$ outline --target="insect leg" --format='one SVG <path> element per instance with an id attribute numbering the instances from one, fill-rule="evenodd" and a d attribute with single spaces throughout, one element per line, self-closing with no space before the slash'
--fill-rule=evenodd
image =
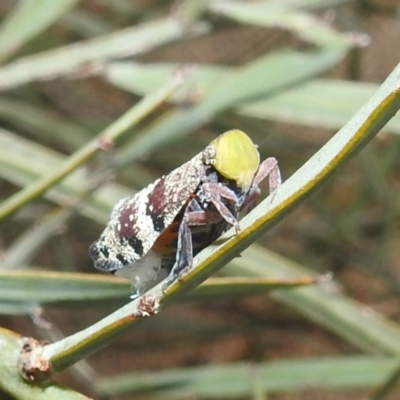
<path id="1" fill-rule="evenodd" d="M 175 262 L 167 279 L 164 289 L 177 279 L 182 272 L 186 268 L 191 268 L 193 264 L 193 250 L 192 237 L 189 225 L 189 215 L 195 208 L 196 212 L 200 212 L 196 210 L 201 207 L 196 207 L 197 203 L 194 198 L 187 206 L 179 226 L 177 242 L 177 249 Z"/>
<path id="2" fill-rule="evenodd" d="M 225 186 L 218 183 L 210 182 L 203 184 L 203 189 L 205 193 L 208 198 L 213 204 L 220 214 L 230 225 L 234 226 L 236 232 L 240 232 L 240 227 L 238 221 L 232 213 L 226 206 L 221 199 L 222 198 L 229 200 L 237 207 L 237 197 L 234 192 Z"/>
<path id="3" fill-rule="evenodd" d="M 201 208 L 196 199 L 193 199 L 188 205 L 183 215 L 182 221 L 179 226 L 177 244 L 176 260 L 172 268 L 166 283 L 165 288 L 167 287 L 179 277 L 185 269 L 190 269 L 193 264 L 193 248 L 191 226 L 199 226 L 215 224 L 222 220 L 221 214 L 217 211 L 206 211 Z"/>
<path id="4" fill-rule="evenodd" d="M 241 211 L 244 210 L 247 212 L 254 208 L 260 196 L 261 192 L 259 186 L 263 180 L 264 181 L 268 176 L 269 182 L 269 189 L 271 194 L 278 189 L 282 182 L 281 177 L 280 171 L 277 160 L 273 156 L 265 160 L 260 164 L 256 174 L 253 180 L 252 185 L 246 197 L 246 199 L 241 207 Z"/>
<path id="5" fill-rule="evenodd" d="M 197 226 L 214 224 L 220 222 L 222 218 L 221 214 L 217 211 L 207 210 L 207 211 L 202 208 L 197 199 L 193 199 L 189 204 L 187 209 L 186 216 L 189 226 Z"/>
<path id="6" fill-rule="evenodd" d="M 253 180 L 252 187 L 258 187 L 262 181 L 269 177 L 269 183 L 270 193 L 273 193 L 281 184 L 281 176 L 280 171 L 277 160 L 273 157 L 269 157 L 260 164 L 256 174 Z"/>

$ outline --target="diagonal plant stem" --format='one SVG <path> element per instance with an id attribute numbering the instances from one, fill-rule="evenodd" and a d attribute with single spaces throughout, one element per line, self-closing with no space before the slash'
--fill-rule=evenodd
<path id="1" fill-rule="evenodd" d="M 19 50 L 24 44 L 37 35 L 45 30 L 50 25 L 60 18 L 79 1 L 75 0 L 63 0 L 56 3 L 48 0 L 40 2 L 29 0 L 27 1 L 19 2 L 2 22 L 0 30 L 0 61 L 3 63 Z M 29 23 L 29 21 L 35 21 L 35 23 Z"/>
<path id="2" fill-rule="evenodd" d="M 72 198 L 68 206 L 62 208 L 55 211 L 53 210 L 38 221 L 16 240 L 11 244 L 2 260 L 0 262 L 0 267 L 2 271 L 15 269 L 19 268 L 23 265 L 28 265 L 30 261 L 48 240 L 56 234 L 60 227 L 77 214 L 87 201 L 102 185 L 109 178 L 102 175 L 93 180 L 93 184 L 82 193 Z"/>
<path id="3" fill-rule="evenodd" d="M 74 43 L 32 55 L 21 57 L 12 62 L 0 67 L 0 91 L 8 90 L 30 82 L 71 74 L 101 74 L 104 62 L 111 59 L 116 59 L 139 54 L 161 45 L 180 38 L 187 32 L 182 24 L 175 18 L 167 17 L 135 26 L 129 27 L 85 41 Z M 194 34 L 202 34 L 209 29 L 207 24 L 201 23 L 194 23 L 191 30 Z"/>
<path id="4" fill-rule="evenodd" d="M 186 79 L 188 75 L 187 70 L 184 69 L 176 72 L 173 77 L 156 91 L 148 95 L 135 105 L 98 135 L 83 147 L 70 156 L 65 161 L 57 170 L 26 187 L 15 194 L 5 201 L 0 206 L 0 221 L 18 210 L 26 204 L 38 197 L 93 157 L 99 152 L 112 146 L 116 140 L 121 138 L 129 129 L 150 113 L 177 90 Z"/>
<path id="5" fill-rule="evenodd" d="M 396 369 L 390 374 L 388 379 L 382 384 L 370 398 L 370 400 L 384 400 L 388 398 L 389 394 L 391 394 L 398 385 L 398 384 L 400 380 L 400 365 L 397 365 Z"/>
<path id="6" fill-rule="evenodd" d="M 39 346 L 20 357 L 21 373 L 35 379 L 38 375 L 48 377 L 54 371 L 60 371 L 104 346 L 122 331 L 143 318 L 139 317 L 155 314 L 159 306 L 169 301 L 203 281 L 215 271 L 224 266 L 276 223 L 325 181 L 342 164 L 347 161 L 370 141 L 400 108 L 400 63 L 371 100 L 323 147 L 275 192 L 265 200 L 241 221 L 241 232 L 236 235 L 233 229 L 225 233 L 217 243 L 205 249 L 194 259 L 194 267 L 187 274 L 163 291 L 163 282 L 138 299 L 134 300 L 90 327 L 60 341 L 44 346 Z M 44 372 L 39 366 L 48 363 L 48 367 Z"/>

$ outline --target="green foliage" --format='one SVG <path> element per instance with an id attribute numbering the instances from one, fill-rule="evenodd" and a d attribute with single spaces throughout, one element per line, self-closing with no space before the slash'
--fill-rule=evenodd
<path id="1" fill-rule="evenodd" d="M 28 316 L 29 335 L 53 342 L 45 347 L 40 345 L 19 359 L 21 344 L 18 334 L 0 329 L 0 390 L 18 399 L 71 399 L 87 397 L 50 381 L 43 385 L 22 380 L 17 359 L 34 368 L 36 360 L 49 361 L 52 370 L 41 371 L 47 376 L 71 366 L 71 371 L 95 396 L 128 393 L 156 398 L 262 398 L 271 393 L 301 393 L 309 387 L 319 390 L 368 390 L 374 400 L 396 394 L 400 352 L 400 325 L 392 319 L 398 310 L 399 280 L 395 271 L 398 206 L 395 200 L 400 117 L 394 115 L 400 107 L 399 66 L 382 85 L 342 78 L 333 68 L 355 62 L 369 40 L 366 35 L 333 28 L 321 15 L 325 10 L 340 13 L 347 0 L 189 1 L 176 3 L 170 12 L 162 5 L 133 6 L 130 1 L 44 1 L 22 1 L 13 9 L 5 9 L 0 30 L 0 121 L 0 174 L 2 181 L 0 219 L 4 254 L 0 263 L 0 313 L 6 316 L 4 328 Z M 87 246 L 97 238 L 116 201 L 135 192 L 161 174 L 183 163 L 225 129 L 244 129 L 260 146 L 260 152 L 278 158 L 285 178 L 283 186 L 242 220 L 240 236 L 231 231 L 196 257 L 194 269 L 163 293 L 160 285 L 150 291 L 146 300 L 155 299 L 150 314 L 161 306 L 160 315 L 143 322 L 143 298 L 129 302 L 130 284 L 111 276 L 96 275 L 87 255 Z M 211 49 L 220 33 L 237 32 L 247 28 L 252 35 L 279 32 L 289 37 L 284 47 L 262 48 L 237 63 L 207 60 L 202 41 Z M 249 349 L 253 340 L 259 344 L 253 350 L 208 366 L 206 345 L 220 335 L 242 337 Z M 111 361 L 119 346 L 109 345 L 107 366 L 114 374 L 108 377 L 94 371 L 107 371 L 103 363 L 80 361 L 102 348 L 129 328 L 139 339 L 125 339 L 123 352 L 131 355 L 136 366 Z M 284 360 L 267 360 L 261 338 L 273 334 L 271 313 L 285 321 Z M 266 241 L 262 236 L 336 172 L 337 179 L 328 183 L 293 217 L 289 216 Z M 174 351 L 174 357 L 161 358 L 163 369 L 149 373 L 140 351 L 147 351 L 158 363 L 157 346 Z M 306 346 L 321 334 L 315 327 L 323 327 L 324 337 L 335 342 L 335 354 L 323 345 L 317 355 Z M 348 165 L 338 168 L 356 155 L 383 127 L 388 134 L 380 143 L 374 142 Z M 228 52 L 244 44 L 250 49 L 253 38 L 245 34 L 221 49 Z M 81 323 L 63 324 L 61 316 L 73 319 L 78 312 L 89 314 Z M 195 64 L 196 51 L 203 57 L 200 64 L 182 68 L 182 59 Z M 186 350 L 199 365 L 190 368 L 182 355 Z M 223 278 L 198 285 L 219 269 Z M 335 280 L 322 275 L 339 263 Z M 208 319 L 209 308 L 218 313 L 218 323 Z M 387 299 L 393 306 L 372 311 Z M 330 130 L 340 130 L 328 142 L 324 139 Z M 274 302 L 273 310 L 265 293 L 267 289 Z M 299 353 L 291 354 L 293 338 Z M 313 141 L 312 131 L 322 134 Z M 343 294 L 339 282 L 350 292 Z M 181 320 L 180 307 L 187 307 Z M 140 343 L 140 331 L 147 339 Z M 260 243 L 248 248 L 258 238 Z"/>

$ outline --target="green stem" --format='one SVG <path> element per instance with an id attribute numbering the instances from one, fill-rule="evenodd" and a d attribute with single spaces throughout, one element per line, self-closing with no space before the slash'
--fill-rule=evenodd
<path id="1" fill-rule="evenodd" d="M 84 330 L 53 344 L 38 347 L 31 351 L 25 364 L 25 369 L 34 368 L 43 361 L 48 361 L 51 367 L 46 373 L 50 376 L 52 370 L 58 371 L 87 356 L 102 347 L 120 332 L 141 318 L 136 317 L 143 315 L 143 310 L 150 310 L 149 315 L 156 312 L 158 307 L 145 307 L 151 300 L 157 304 L 169 301 L 203 281 L 214 272 L 224 266 L 303 200 L 320 185 L 343 163 L 349 159 L 372 139 L 400 108 L 400 64 L 368 103 L 324 146 L 274 193 L 266 199 L 240 222 L 241 232 L 236 235 L 233 229 L 227 232 L 213 245 L 208 247 L 195 258 L 193 268 L 163 291 L 161 283 L 140 298 L 126 305 L 104 319 Z"/>
<path id="2" fill-rule="evenodd" d="M 400 378 L 400 364 L 390 376 L 388 380 L 384 382 L 384 383 L 375 393 L 370 399 L 371 400 L 383 400 L 388 398 L 389 394 L 395 390 L 398 386 L 398 385 Z"/>
<path id="3" fill-rule="evenodd" d="M 0 206 L 0 221 L 15 212 L 31 201 L 39 197 L 50 188 L 81 166 L 102 150 L 109 148 L 118 139 L 132 127 L 145 117 L 176 91 L 178 87 L 182 84 L 185 74 L 179 73 L 159 89 L 143 98 L 139 103 L 134 106 L 83 147 L 70 156 L 57 170 L 26 187 L 15 194 L 5 201 Z"/>

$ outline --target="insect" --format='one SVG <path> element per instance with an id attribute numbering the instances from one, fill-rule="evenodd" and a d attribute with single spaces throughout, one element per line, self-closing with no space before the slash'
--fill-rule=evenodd
<path id="1" fill-rule="evenodd" d="M 269 176 L 270 192 L 276 191 L 281 182 L 280 173 L 276 159 L 271 157 L 261 162 L 257 147 L 245 133 L 239 130 L 230 130 L 213 140 L 203 151 L 181 166 L 160 178 L 133 196 L 120 200 L 113 208 L 109 222 L 99 239 L 90 246 L 89 252 L 96 268 L 113 273 L 129 279 L 139 295 L 168 276 L 167 285 L 177 279 L 184 269 L 192 267 L 194 256 L 209 245 L 231 226 L 240 231 L 238 217 L 241 212 L 247 212 L 254 207 L 260 195 L 259 184 Z"/>

